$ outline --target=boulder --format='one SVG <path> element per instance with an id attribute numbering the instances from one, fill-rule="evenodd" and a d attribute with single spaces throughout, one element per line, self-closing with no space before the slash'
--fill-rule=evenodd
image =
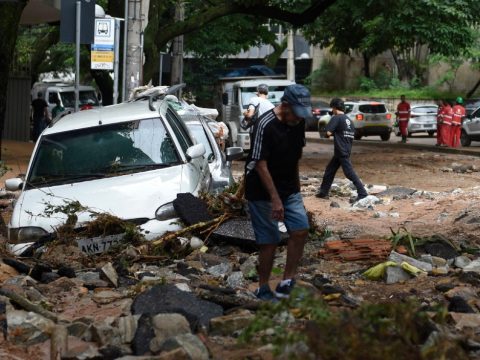
<path id="1" fill-rule="evenodd" d="M 181 291 L 173 285 L 157 285 L 146 291 L 138 295 L 133 302 L 131 309 L 133 315 L 144 314 L 155 315 L 161 313 L 178 313 L 184 315 L 189 322 L 192 329 L 196 329 L 198 326 L 207 327 L 211 318 L 223 315 L 223 311 L 222 307 L 214 303 L 199 299 L 192 293 Z"/>
<path id="2" fill-rule="evenodd" d="M 472 262 L 468 257 L 464 256 L 458 256 L 457 258 L 456 256 L 454 263 L 455 267 L 462 269 L 463 269 L 467 266 Z"/>
<path id="3" fill-rule="evenodd" d="M 226 276 L 230 274 L 232 270 L 232 266 L 229 262 L 225 262 L 218 265 L 213 266 L 207 269 L 207 273 L 214 276 L 218 277 L 222 277 Z"/>
<path id="4" fill-rule="evenodd" d="M 458 313 L 452 312 L 448 314 L 453 321 L 456 329 L 461 330 L 465 328 L 471 328 L 475 330 L 479 329 L 480 327 L 480 314 L 462 313 Z"/>
<path id="5" fill-rule="evenodd" d="M 378 197 L 377 197 L 373 195 L 368 195 L 368 196 L 354 203 L 353 206 L 354 208 L 363 209 L 373 208 L 374 206 L 382 202 L 381 201 Z"/>

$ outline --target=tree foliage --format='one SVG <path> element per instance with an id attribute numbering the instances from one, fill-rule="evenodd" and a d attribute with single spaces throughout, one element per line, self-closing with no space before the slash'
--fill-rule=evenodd
<path id="1" fill-rule="evenodd" d="M 476 0 L 399 0 L 369 1 L 359 2 L 355 0 L 339 0 L 325 11 L 324 16 L 320 17 L 311 25 L 305 27 L 305 33 L 311 41 L 325 47 L 331 47 L 332 51 L 338 53 L 349 54 L 353 51 L 357 51 L 369 58 L 390 50 L 399 68 L 401 76 L 411 77 L 421 75 L 425 62 L 430 54 L 434 54 L 446 56 L 455 56 L 462 55 L 472 44 L 475 38 L 473 27 L 477 22 L 477 15 L 480 8 L 480 3 Z"/>

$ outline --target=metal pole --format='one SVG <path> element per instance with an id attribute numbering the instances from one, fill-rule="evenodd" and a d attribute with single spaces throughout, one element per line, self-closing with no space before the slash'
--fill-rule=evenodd
<path id="1" fill-rule="evenodd" d="M 294 52 L 294 34 L 292 30 L 288 30 L 287 41 L 287 79 L 293 81 L 294 83 L 295 79 L 295 73 Z"/>
<path id="2" fill-rule="evenodd" d="M 126 80 L 127 74 L 126 76 L 127 58 L 128 35 L 128 26 L 129 20 L 128 22 L 129 14 L 129 0 L 125 0 L 125 7 L 124 28 L 124 32 L 123 53 L 122 76 L 122 102 L 127 100 L 126 89 L 126 84 L 127 78 Z"/>
<path id="3" fill-rule="evenodd" d="M 79 95 L 80 61 L 80 45 L 81 23 L 81 1 L 77 0 L 76 3 L 76 54 L 75 56 L 76 60 L 75 83 L 75 112 L 79 112 Z"/>
<path id="4" fill-rule="evenodd" d="M 115 50 L 114 57 L 114 76 L 113 97 L 113 104 L 117 104 L 118 102 L 118 89 L 119 67 L 119 49 L 120 43 L 119 45 L 120 37 L 120 19 L 115 18 L 115 45 L 114 52 Z"/>
<path id="5" fill-rule="evenodd" d="M 159 86 L 163 85 L 162 84 L 163 68 L 163 52 L 160 52 L 159 69 Z"/>

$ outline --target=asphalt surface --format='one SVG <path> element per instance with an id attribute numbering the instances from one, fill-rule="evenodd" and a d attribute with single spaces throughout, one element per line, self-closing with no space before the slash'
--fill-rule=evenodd
<path id="1" fill-rule="evenodd" d="M 355 141 L 355 144 L 360 145 L 391 148 L 394 147 L 416 149 L 425 151 L 428 150 L 438 152 L 458 154 L 480 156 L 480 142 L 472 142 L 472 145 L 468 147 L 461 147 L 456 149 L 444 147 L 439 147 L 435 146 L 436 142 L 436 137 L 429 137 L 428 135 L 416 134 L 408 138 L 407 144 L 400 143 L 401 138 L 392 133 L 390 140 L 385 142 L 381 140 L 379 136 L 363 137 L 361 140 Z M 306 133 L 307 142 L 314 143 L 327 143 L 333 140 L 331 139 L 320 139 L 318 132 L 311 131 Z"/>

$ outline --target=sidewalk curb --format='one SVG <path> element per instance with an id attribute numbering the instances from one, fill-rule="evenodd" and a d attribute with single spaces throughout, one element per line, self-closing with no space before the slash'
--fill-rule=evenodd
<path id="1" fill-rule="evenodd" d="M 358 140 L 354 141 L 354 146 L 357 145 L 368 146 L 382 148 L 391 148 L 406 149 L 427 151 L 441 153 L 463 155 L 467 155 L 480 157 L 480 151 L 470 150 L 463 148 L 457 149 L 445 147 L 438 147 L 430 145 L 414 144 L 408 144 L 385 142 L 369 142 Z M 306 137 L 307 143 L 331 144 L 331 140 L 323 139 L 319 138 L 317 134 L 317 137 Z"/>

